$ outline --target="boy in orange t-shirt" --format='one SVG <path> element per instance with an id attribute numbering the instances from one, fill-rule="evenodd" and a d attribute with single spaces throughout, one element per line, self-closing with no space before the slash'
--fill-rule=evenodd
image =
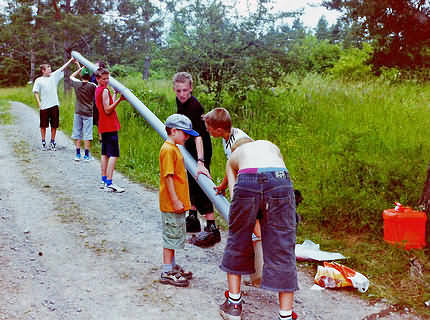
<path id="1" fill-rule="evenodd" d="M 168 137 L 161 148 L 160 153 L 160 189 L 159 200 L 162 219 L 163 239 L 163 270 L 160 277 L 160 282 L 164 284 L 170 284 L 175 286 L 184 287 L 189 286 L 189 281 L 192 277 L 192 273 L 183 271 L 185 270 L 175 263 L 175 249 L 184 249 L 186 236 L 185 214 L 191 208 L 188 184 L 188 180 L 183 157 L 177 145 L 184 145 L 187 140 L 190 136 L 198 136 L 197 132 L 193 130 L 191 120 L 182 114 L 173 114 L 167 118 L 165 124 Z"/>

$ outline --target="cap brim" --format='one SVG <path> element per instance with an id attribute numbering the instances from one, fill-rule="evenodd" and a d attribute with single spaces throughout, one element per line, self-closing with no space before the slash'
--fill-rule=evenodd
<path id="1" fill-rule="evenodd" d="M 194 130 L 190 130 L 180 129 L 183 131 L 188 134 L 192 136 L 199 136 L 199 133 Z"/>

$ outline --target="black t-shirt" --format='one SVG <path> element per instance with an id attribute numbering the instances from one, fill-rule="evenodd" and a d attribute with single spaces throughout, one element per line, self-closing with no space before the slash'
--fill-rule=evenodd
<path id="1" fill-rule="evenodd" d="M 202 138 L 204 151 L 205 165 L 209 165 L 211 160 L 212 154 L 212 148 L 210 136 L 203 121 L 200 117 L 204 114 L 204 110 L 199 101 L 192 95 L 183 105 L 176 97 L 177 109 L 177 113 L 182 114 L 186 116 L 191 120 L 192 124 L 194 130 L 197 131 Z M 194 137 L 190 137 L 185 144 L 185 147 L 190 154 L 197 160 L 197 152 Z"/>

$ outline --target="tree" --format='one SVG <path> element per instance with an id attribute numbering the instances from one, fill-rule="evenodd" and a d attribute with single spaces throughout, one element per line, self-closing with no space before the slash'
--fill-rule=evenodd
<path id="1" fill-rule="evenodd" d="M 372 61 L 377 68 L 384 66 L 416 69 L 430 66 L 430 56 L 427 51 L 430 46 L 430 4 L 428 0 L 369 0 L 365 1 L 347 0 L 326 0 L 322 2 L 326 8 L 338 10 L 344 12 L 344 19 L 353 21 L 359 24 L 361 27 L 362 34 L 375 41 L 375 49 Z"/>
<path id="2" fill-rule="evenodd" d="M 107 7 L 103 1 L 99 0 L 86 1 L 80 0 L 51 1 L 33 0 L 14 0 L 8 2 L 8 6 L 1 18 L 0 40 L 2 44 L 0 48 L 0 63 L 4 72 L 1 78 L 0 84 L 19 85 L 23 84 L 30 80 L 34 80 L 37 71 L 35 65 L 43 63 L 50 63 L 54 66 L 63 64 L 70 56 L 70 51 L 74 49 L 79 50 L 90 49 L 92 39 L 95 35 L 93 30 L 98 30 L 101 23 L 100 15 L 103 9 Z M 67 90 L 68 75 L 65 79 L 65 90 Z"/>
<path id="3" fill-rule="evenodd" d="M 115 44 L 118 49 L 118 53 L 121 57 L 118 63 L 124 63 L 137 65 L 143 67 L 142 73 L 143 79 L 149 78 L 149 72 L 153 49 L 161 44 L 161 39 L 163 23 L 163 17 L 160 8 L 155 6 L 148 0 L 120 0 L 117 7 L 119 16 L 116 20 L 114 29 L 117 34 L 117 38 L 119 41 Z M 144 63 L 139 63 L 142 59 Z"/>
<path id="4" fill-rule="evenodd" d="M 315 34 L 316 38 L 319 40 L 327 40 L 330 38 L 329 25 L 327 20 L 324 15 L 322 16 L 321 16 L 316 27 Z"/>
<path id="5" fill-rule="evenodd" d="M 288 40 L 275 26 L 276 21 L 284 17 L 291 16 L 292 13 L 272 14 L 268 8 L 269 0 L 259 0 L 257 4 L 257 10 L 245 18 L 232 13 L 232 8 L 225 5 L 219 0 L 210 1 L 184 1 L 180 9 L 176 9 L 177 2 L 170 2 L 169 8 L 175 17 L 167 40 L 168 44 L 167 50 L 170 63 L 176 70 L 192 72 L 199 80 L 205 84 L 210 92 L 215 94 L 216 100 L 220 104 L 220 95 L 224 88 L 237 92 L 238 87 L 270 85 L 283 73 L 280 67 L 280 61 L 285 55 L 285 46 Z"/>

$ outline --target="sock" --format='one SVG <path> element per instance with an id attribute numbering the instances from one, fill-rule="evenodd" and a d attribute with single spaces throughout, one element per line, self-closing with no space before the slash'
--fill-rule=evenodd
<path id="1" fill-rule="evenodd" d="M 211 229 L 212 225 L 213 226 L 215 230 L 216 228 L 215 220 L 207 220 L 207 229 Z"/>
<path id="2" fill-rule="evenodd" d="M 46 142 L 43 138 L 42 140 L 42 144 L 46 144 Z"/>
<path id="3" fill-rule="evenodd" d="M 197 211 L 195 210 L 191 210 L 190 208 L 189 212 L 189 216 L 193 215 L 194 216 L 197 218 Z"/>
<path id="4" fill-rule="evenodd" d="M 110 186 L 112 183 L 112 179 L 106 179 L 105 182 L 107 186 Z"/>
<path id="5" fill-rule="evenodd" d="M 80 155 L 80 148 L 76 148 L 76 154 L 79 155 Z"/>
<path id="6" fill-rule="evenodd" d="M 292 310 L 280 310 L 279 313 L 279 319 L 282 320 L 292 320 Z"/>
<path id="7" fill-rule="evenodd" d="M 89 154 L 89 150 L 87 149 L 85 149 L 85 156 L 87 156 L 88 158 Z"/>
<path id="8" fill-rule="evenodd" d="M 51 139 L 51 143 L 55 144 L 55 140 Z"/>
<path id="9" fill-rule="evenodd" d="M 170 272 L 174 269 L 173 268 L 172 264 L 163 264 L 162 268 L 163 272 Z"/>
<path id="10" fill-rule="evenodd" d="M 229 298 L 228 298 L 231 303 L 238 304 L 241 302 L 241 295 L 240 293 L 236 294 L 234 294 L 230 292 L 229 293 Z"/>
<path id="11" fill-rule="evenodd" d="M 107 177 L 108 176 L 102 176 L 102 180 L 105 184 L 106 183 Z"/>

